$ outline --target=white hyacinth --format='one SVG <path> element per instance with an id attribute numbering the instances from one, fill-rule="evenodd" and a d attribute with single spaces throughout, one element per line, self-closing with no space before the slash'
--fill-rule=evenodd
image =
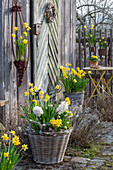
<path id="1" fill-rule="evenodd" d="M 62 101 L 61 103 L 56 110 L 56 111 L 60 113 L 57 114 L 61 114 L 64 113 L 67 109 L 68 111 L 68 103 L 66 101 Z"/>
<path id="2" fill-rule="evenodd" d="M 38 117 L 39 116 L 40 117 L 43 113 L 43 111 L 41 107 L 37 106 L 36 105 L 33 109 L 34 114 Z"/>

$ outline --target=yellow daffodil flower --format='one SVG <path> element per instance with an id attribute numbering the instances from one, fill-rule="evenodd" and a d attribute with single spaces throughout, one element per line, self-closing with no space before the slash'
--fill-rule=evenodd
<path id="1" fill-rule="evenodd" d="M 28 42 L 28 40 L 24 39 L 23 42 L 25 44 L 29 43 Z"/>
<path id="2" fill-rule="evenodd" d="M 104 39 L 104 37 L 101 38 Z"/>
<path id="3" fill-rule="evenodd" d="M 34 90 L 37 90 L 37 86 L 34 86 Z"/>
<path id="4" fill-rule="evenodd" d="M 57 84 L 56 89 L 58 89 L 59 91 L 60 88 L 59 84 L 58 86 Z"/>
<path id="5" fill-rule="evenodd" d="M 28 90 L 32 93 L 34 92 L 34 89 L 32 88 Z"/>
<path id="6" fill-rule="evenodd" d="M 66 97 L 65 100 L 68 104 L 69 106 L 71 103 L 69 97 Z"/>
<path id="7" fill-rule="evenodd" d="M 71 63 L 67 63 L 66 66 L 72 66 L 72 64 Z"/>
<path id="8" fill-rule="evenodd" d="M 90 34 L 90 37 L 92 37 L 92 34 Z"/>
<path id="9" fill-rule="evenodd" d="M 69 110 L 66 110 L 66 113 L 69 114 Z"/>
<path id="10" fill-rule="evenodd" d="M 98 41 L 101 42 L 101 40 Z"/>
<path id="11" fill-rule="evenodd" d="M 106 44 L 106 41 L 103 42 Z"/>
<path id="12" fill-rule="evenodd" d="M 66 68 L 66 71 L 70 71 L 70 68 Z"/>
<path id="13" fill-rule="evenodd" d="M 75 83 L 77 83 L 77 80 L 75 79 L 72 81 Z"/>
<path id="14" fill-rule="evenodd" d="M 4 153 L 4 157 L 9 157 L 9 153 L 7 152 L 8 153 Z"/>
<path id="15" fill-rule="evenodd" d="M 33 96 L 37 94 L 35 93 L 34 91 L 32 94 Z"/>
<path id="16" fill-rule="evenodd" d="M 28 24 L 26 23 L 24 23 L 24 28 L 27 28 Z"/>
<path id="17" fill-rule="evenodd" d="M 83 27 L 86 28 L 86 25 Z"/>
<path id="18" fill-rule="evenodd" d="M 28 27 L 27 31 L 28 29 L 28 31 L 31 30 L 31 27 Z"/>
<path id="19" fill-rule="evenodd" d="M 17 36 L 14 34 L 12 34 L 12 37 L 15 38 Z"/>
<path id="20" fill-rule="evenodd" d="M 73 116 L 73 113 L 68 114 L 71 116 Z"/>
<path id="21" fill-rule="evenodd" d="M 9 138 L 7 134 L 4 134 L 4 136 L 2 136 L 3 141 L 6 140 L 6 141 L 10 139 Z"/>
<path id="22" fill-rule="evenodd" d="M 15 135 L 13 139 L 12 137 L 12 143 L 16 146 L 20 145 L 21 144 L 19 140 L 19 137 Z"/>
<path id="23" fill-rule="evenodd" d="M 88 74 L 91 74 L 91 71 L 88 71 Z"/>
<path id="24" fill-rule="evenodd" d="M 22 148 L 25 152 L 28 148 L 28 147 L 25 143 L 23 146 L 22 144 Z"/>
<path id="25" fill-rule="evenodd" d="M 23 33 L 27 38 L 28 34 L 27 32 L 23 32 Z"/>
<path id="26" fill-rule="evenodd" d="M 34 85 L 31 83 L 29 83 L 29 87 L 32 87 Z"/>
<path id="27" fill-rule="evenodd" d="M 24 95 L 27 96 L 29 95 L 29 92 L 24 92 Z"/>
<path id="28" fill-rule="evenodd" d="M 20 36 L 20 40 L 21 39 L 24 37 Z"/>
<path id="29" fill-rule="evenodd" d="M 40 99 L 44 98 L 42 97 L 44 96 L 39 96 Z"/>
<path id="30" fill-rule="evenodd" d="M 42 91 L 41 90 L 39 94 L 42 96 L 44 95 L 44 92 Z"/>
<path id="31" fill-rule="evenodd" d="M 81 69 L 78 67 L 75 69 L 78 71 Z"/>
<path id="32" fill-rule="evenodd" d="M 91 25 L 91 27 L 94 27 L 94 25 Z"/>
<path id="33" fill-rule="evenodd" d="M 14 27 L 14 31 L 17 31 L 18 29 L 18 27 Z"/>
<path id="34" fill-rule="evenodd" d="M 15 131 L 11 130 L 10 134 L 11 133 L 13 135 L 15 135 Z"/>

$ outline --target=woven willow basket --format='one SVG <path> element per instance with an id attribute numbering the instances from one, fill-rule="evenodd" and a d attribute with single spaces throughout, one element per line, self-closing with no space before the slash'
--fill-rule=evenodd
<path id="1" fill-rule="evenodd" d="M 72 129 L 69 130 L 69 131 L 62 133 L 57 132 L 55 133 L 49 134 L 51 133 L 42 133 L 42 129 L 41 125 L 37 122 L 32 122 L 30 125 L 30 132 L 31 130 L 31 126 L 33 123 L 37 123 L 39 125 L 40 129 L 40 134 L 33 134 L 29 133 L 28 135 L 30 142 L 33 158 L 33 159 L 36 163 L 45 164 L 52 164 L 57 163 L 63 161 L 63 159 L 66 149 Z"/>

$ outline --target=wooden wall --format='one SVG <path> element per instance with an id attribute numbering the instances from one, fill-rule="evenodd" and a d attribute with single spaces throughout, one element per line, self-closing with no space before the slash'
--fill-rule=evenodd
<path id="1" fill-rule="evenodd" d="M 33 44 L 31 44 L 33 48 L 33 52 L 34 56 L 30 56 L 34 58 L 34 63 L 32 66 L 30 63 L 24 76 L 24 82 L 21 87 L 17 88 L 17 72 L 15 67 L 13 63 L 13 59 L 11 43 L 11 22 L 12 10 L 11 12 L 12 4 L 12 0 L 0 0 L 0 59 L 0 99 L 9 100 L 9 104 L 5 106 L 5 110 L 0 110 L 0 120 L 2 121 L 4 117 L 5 126 L 12 125 L 17 124 L 15 125 L 20 125 L 21 123 L 19 120 L 18 106 L 23 105 L 25 100 L 24 95 L 24 91 L 26 91 L 28 87 L 27 85 L 31 78 L 31 70 L 34 70 L 33 78 L 35 85 L 37 85 L 39 89 L 41 88 L 45 91 L 50 90 L 54 87 L 56 82 L 56 78 L 58 74 L 58 69 L 60 64 L 65 65 L 69 61 L 73 63 L 73 66 L 75 66 L 75 60 L 76 62 L 75 53 L 75 32 L 76 4 L 76 0 L 52 0 L 56 7 L 57 16 L 55 22 L 50 24 L 46 24 L 44 17 L 44 10 L 47 0 L 36 0 L 32 1 L 28 0 L 21 0 L 23 7 L 24 18 L 26 18 L 26 22 L 29 23 L 32 12 L 34 12 L 33 17 L 33 23 L 40 23 L 43 19 L 40 36 L 32 36 Z M 30 10 L 30 2 L 34 2 L 34 11 Z"/>
<path id="2" fill-rule="evenodd" d="M 9 104 L 5 106 L 5 110 L 1 110 L 0 113 L 0 120 L 2 120 L 4 119 L 5 126 L 17 124 L 19 123 L 18 120 L 19 122 L 18 116 L 19 118 L 18 111 L 18 106 L 24 102 L 24 90 L 25 92 L 27 88 L 27 84 L 29 81 L 29 65 L 27 71 L 24 76 L 24 82 L 21 87 L 18 88 L 17 85 L 17 72 L 15 67 L 13 63 L 14 60 L 13 59 L 11 41 L 11 26 L 12 10 L 11 12 L 12 5 L 12 1 L 4 0 L 0 0 L 0 40 L 1 38 L 0 45 L 0 99 L 2 99 L 9 100 Z M 27 0 L 22 0 L 24 15 L 24 16 L 29 16 L 29 1 Z M 26 18 L 26 22 L 29 22 L 29 18 L 27 17 Z"/>
<path id="3" fill-rule="evenodd" d="M 61 65 L 62 65 L 66 66 L 64 65 L 68 62 L 71 62 L 74 68 L 76 65 L 76 56 L 75 52 L 76 48 L 76 0 L 60 0 L 60 51 Z"/>

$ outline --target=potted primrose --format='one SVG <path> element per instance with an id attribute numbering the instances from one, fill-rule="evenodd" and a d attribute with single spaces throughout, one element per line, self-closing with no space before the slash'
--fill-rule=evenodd
<path id="1" fill-rule="evenodd" d="M 62 66 L 60 66 L 60 79 L 59 83 L 60 84 L 56 86 L 56 88 L 60 90 L 59 91 L 61 90 L 59 85 L 64 88 L 64 93 L 65 97 L 69 98 L 71 102 L 71 105 L 74 109 L 75 107 L 76 112 L 82 112 L 82 108 L 84 97 L 84 90 L 86 86 L 87 82 L 87 79 L 86 81 L 85 76 L 86 72 L 85 72 L 78 67 L 77 66 L 76 71 L 74 68 L 70 68 L 68 67 L 72 65 L 69 63 L 68 63 L 65 65 L 69 68 L 66 68 Z M 68 102 L 68 99 L 67 100 Z"/>
<path id="2" fill-rule="evenodd" d="M 99 56 L 103 56 L 107 55 L 106 43 L 108 42 L 106 42 L 104 37 L 103 36 L 101 40 L 100 38 L 98 42 L 100 49 L 98 49 L 98 52 Z"/>
<path id="3" fill-rule="evenodd" d="M 66 101 L 62 101 L 61 103 L 60 99 L 57 103 L 52 101 L 47 93 L 44 97 L 44 92 L 42 91 L 39 92 L 39 98 L 38 102 L 35 98 L 35 90 L 37 90 L 36 86 L 33 87 L 33 84 L 29 83 L 29 91 L 25 92 L 25 96 L 29 96 L 30 100 L 30 104 L 26 103 L 26 104 L 27 105 L 22 108 L 21 108 L 25 115 L 20 117 L 23 118 L 27 120 L 29 125 L 28 134 L 29 139 L 33 156 L 33 158 L 36 163 L 45 164 L 52 164 L 57 163 L 63 161 L 63 159 L 70 135 L 72 131 L 72 122 L 75 117 L 73 119 L 73 113 L 69 112 L 68 107 L 68 102 Z"/>
<path id="4" fill-rule="evenodd" d="M 99 56 L 92 55 L 90 59 L 89 57 L 88 59 L 90 62 L 90 67 L 94 68 L 98 66 L 98 62 L 101 60 L 97 57 Z"/>

